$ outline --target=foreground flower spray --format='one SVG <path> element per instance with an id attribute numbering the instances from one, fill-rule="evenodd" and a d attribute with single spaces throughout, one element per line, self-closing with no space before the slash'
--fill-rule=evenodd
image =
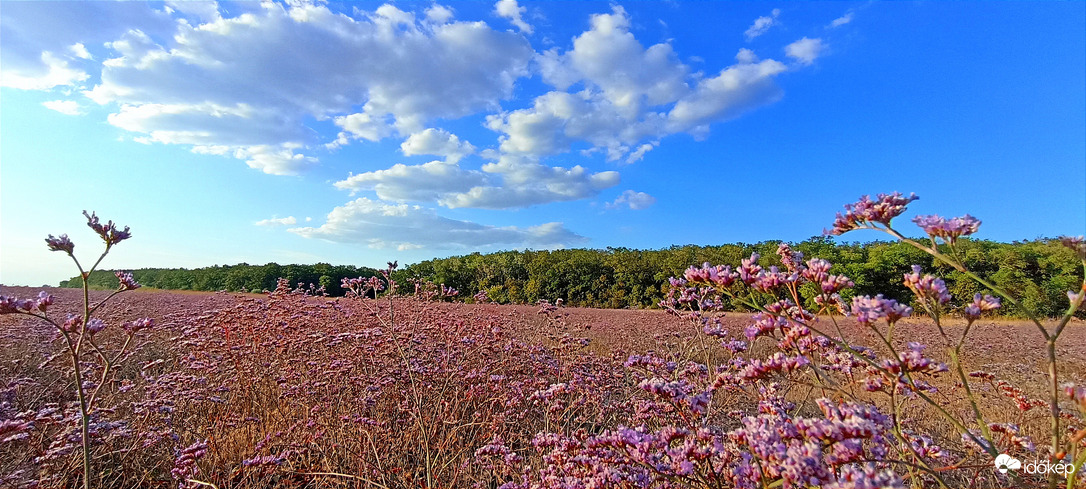
<path id="1" fill-rule="evenodd" d="M 103 251 L 89 268 L 85 269 L 74 253 L 75 245 L 66 234 L 56 237 L 49 235 L 45 241 L 51 251 L 63 252 L 70 257 L 79 271 L 83 287 L 83 308 L 76 314 L 68 314 L 63 318 L 51 314 L 54 297 L 43 290 L 35 298 L 24 299 L 0 295 L 0 314 L 20 314 L 35 317 L 53 326 L 62 338 L 64 347 L 71 362 L 71 372 L 78 401 L 80 433 L 79 441 L 82 448 L 83 488 L 91 488 L 92 463 L 91 452 L 91 426 L 99 406 L 99 396 L 103 388 L 110 387 L 115 367 L 124 357 L 137 333 L 152 326 L 154 321 L 146 317 L 119 324 L 123 332 L 123 342 L 118 346 L 101 343 L 101 333 L 110 325 L 93 315 L 117 294 L 140 288 L 130 273 L 116 271 L 119 287 L 99 302 L 91 304 L 88 278 L 116 244 L 132 237 L 128 227 L 121 230 L 111 220 L 103 224 L 96 214 L 84 212 L 88 226 L 101 238 L 105 246 Z M 29 429 L 30 423 L 16 425 L 11 421 L 6 421 L 1 430 Z"/>

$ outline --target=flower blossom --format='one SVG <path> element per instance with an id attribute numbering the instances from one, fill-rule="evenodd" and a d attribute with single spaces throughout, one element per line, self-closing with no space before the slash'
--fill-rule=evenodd
<path id="1" fill-rule="evenodd" d="M 132 273 L 128 272 L 116 271 L 114 275 L 118 278 L 120 290 L 132 290 L 142 287 L 133 277 Z"/>
<path id="2" fill-rule="evenodd" d="M 967 214 L 963 216 L 947 219 L 937 215 L 922 216 L 918 216 L 913 219 L 913 222 L 923 229 L 932 238 L 938 238 L 947 243 L 953 243 L 960 237 L 970 235 L 978 231 L 981 221 Z"/>
<path id="3" fill-rule="evenodd" d="M 878 194 L 877 199 L 873 200 L 867 195 L 862 196 L 858 202 L 846 205 L 844 214 L 838 213 L 835 220 L 833 229 L 825 231 L 825 234 L 834 235 L 841 235 L 849 231 L 869 227 L 874 223 L 880 223 L 888 227 L 891 220 L 904 212 L 908 203 L 918 199 L 914 192 L 907 197 L 897 191 L 891 194 Z"/>
<path id="4" fill-rule="evenodd" d="M 88 220 L 87 225 L 99 235 L 109 247 L 131 237 L 130 228 L 126 226 L 123 230 L 118 230 L 112 220 L 105 224 L 101 224 L 99 219 L 94 212 L 89 214 L 85 210 L 83 213 Z"/>
<path id="5" fill-rule="evenodd" d="M 963 314 L 968 321 L 972 322 L 979 318 L 982 313 L 1000 308 L 1001 304 L 999 299 L 986 294 L 982 297 L 980 293 L 975 294 L 973 303 L 966 306 L 963 311 Z"/>
<path id="6" fill-rule="evenodd" d="M 46 240 L 47 245 L 51 251 L 63 251 L 70 255 L 73 253 L 74 247 L 74 243 L 68 238 L 67 234 L 63 234 L 59 237 L 55 237 L 50 234 Z"/>
<path id="7" fill-rule="evenodd" d="M 930 307 L 934 307 L 945 304 L 951 300 L 951 296 L 948 291 L 944 281 L 930 274 L 920 275 L 922 268 L 918 265 L 912 265 L 912 273 L 904 274 L 904 285 L 914 292 L 918 299 Z"/>
<path id="8" fill-rule="evenodd" d="M 858 321 L 868 325 L 880 319 L 884 318 L 891 324 L 904 317 L 910 316 L 912 312 L 912 308 L 899 303 L 892 299 L 886 299 L 880 294 L 873 298 L 869 296 L 857 297 L 853 297 L 852 311 L 856 316 Z"/>

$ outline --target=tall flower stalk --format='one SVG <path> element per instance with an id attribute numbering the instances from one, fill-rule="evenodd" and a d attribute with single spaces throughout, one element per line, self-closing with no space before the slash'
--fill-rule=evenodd
<path id="1" fill-rule="evenodd" d="M 79 409 L 84 489 L 91 488 L 91 444 L 90 435 L 91 417 L 96 409 L 102 388 L 109 384 L 116 364 L 122 359 L 137 333 L 152 326 L 154 320 L 143 318 L 123 323 L 124 339 L 120 347 L 113 352 L 100 342 L 100 333 L 108 327 L 107 323 L 94 316 L 98 309 L 118 294 L 139 288 L 131 273 L 115 272 L 119 283 L 118 288 L 96 304 L 92 304 L 90 297 L 89 277 L 115 245 L 131 237 L 128 226 L 121 230 L 111 221 L 103 224 L 95 214 L 84 211 L 88 226 L 105 242 L 105 248 L 90 268 L 85 269 L 74 254 L 74 244 L 65 233 L 57 237 L 50 235 L 45 240 L 49 250 L 62 252 L 72 259 L 80 273 L 83 291 L 83 306 L 80 314 L 69 314 L 63 319 L 50 315 L 50 307 L 54 302 L 54 297 L 43 290 L 35 298 L 25 299 L 0 295 L 0 314 L 21 314 L 35 317 L 55 327 L 63 341 L 63 347 L 70 358 L 75 390 Z M 102 373 L 93 379 L 93 371 L 85 372 L 82 363 L 88 360 L 96 362 Z"/>

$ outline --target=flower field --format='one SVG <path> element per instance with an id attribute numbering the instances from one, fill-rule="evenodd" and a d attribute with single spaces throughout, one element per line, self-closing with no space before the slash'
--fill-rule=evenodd
<path id="1" fill-rule="evenodd" d="M 1061 319 L 991 320 L 986 315 L 1014 297 L 992 286 L 993 295 L 952 298 L 942 281 L 917 267 L 900 279 L 916 295 L 915 308 L 881 296 L 840 297 L 853 283 L 824 260 L 805 257 L 782 244 L 778 252 L 782 266 L 761 267 L 757 253 L 737 264 L 693 266 L 671 281 L 671 291 L 659 310 L 604 310 L 561 307 L 560 300 L 529 306 L 490 305 L 485 294 L 456 303 L 457 291 L 429 284 L 405 295 L 391 277 L 396 263 L 372 279 L 344 279 L 349 297 L 329 299 L 285 282 L 269 294 L 143 292 L 128 273 L 117 272 L 118 290 L 1 288 L 0 296 L 0 487 L 202 487 L 529 488 L 1082 487 L 1086 448 L 1086 326 L 1074 317 L 1086 291 L 1068 291 L 1069 310 Z M 915 219 L 931 238 L 931 246 L 907 239 L 889 225 L 911 199 L 897 194 L 861 199 L 834 222 L 834 234 L 860 228 L 881 229 L 955 266 L 954 241 L 977 230 L 979 220 L 925 216 Z M 106 243 L 106 252 L 130 235 L 89 215 L 88 224 Z M 46 239 L 50 249 L 75 256 L 67 235 Z M 755 312 L 723 314 L 719 308 L 724 298 Z M 1063 242 L 1086 262 L 1086 243 L 1069 237 Z"/>
<path id="2" fill-rule="evenodd" d="M 708 478 L 714 465 L 721 476 L 744 466 L 737 432 L 766 425 L 745 423 L 736 411 L 782 423 L 797 421 L 779 409 L 824 420 L 815 399 L 863 401 L 885 406 L 886 400 L 861 390 L 853 397 L 810 385 L 810 371 L 772 372 L 745 385 L 714 393 L 702 412 L 679 395 L 684 387 L 705 385 L 709 372 L 686 368 L 703 355 L 733 357 L 723 346 L 698 352 L 699 336 L 690 323 L 666 312 L 561 308 L 540 313 L 538 307 L 425 302 L 406 297 L 385 301 L 317 298 L 291 294 L 270 298 L 222 294 L 185 294 L 137 291 L 113 302 L 102 312 L 107 322 L 145 316 L 157 317 L 157 325 L 126 362 L 107 394 L 110 407 L 94 415 L 94 471 L 101 486 L 175 486 L 191 479 L 227 487 L 494 487 L 508 482 L 529 487 L 590 487 L 588 480 L 610 481 L 610 487 L 639 487 L 636 477 L 649 478 L 658 487 L 759 486 L 757 479 Z M 4 485 L 58 487 L 78 484 L 78 441 L 63 363 L 53 357 L 53 331 L 33 319 L 7 315 L 2 320 L 0 416 L 29 423 L 25 436 L 0 444 Z M 1044 391 L 1043 343 L 1030 340 L 1030 325 L 1019 322 L 980 322 L 969 336 L 976 353 L 964 359 L 973 369 L 989 371 L 998 380 L 977 383 L 985 414 L 1018 426 L 1021 437 L 1045 439 L 1044 402 L 1028 403 Z M 910 403 L 902 411 L 930 465 L 979 467 L 943 472 L 953 487 L 996 487 L 1011 483 L 921 406 Z M 877 436 L 891 438 L 874 418 L 862 439 L 863 452 L 825 453 L 820 468 L 840 474 L 852 463 L 874 457 Z M 1062 347 L 1067 380 L 1086 380 L 1086 348 Z M 939 333 L 923 318 L 900 321 L 901 335 L 933 343 Z M 931 379 L 954 410 L 967 413 L 948 374 Z M 750 315 L 728 314 L 721 325 L 738 339 L 751 320 Z M 852 319 L 841 324 L 851 341 L 870 344 L 874 336 Z M 81 298 L 77 290 L 55 289 L 56 307 L 75 307 Z M 1086 345 L 1086 327 L 1076 323 L 1069 328 L 1064 345 Z M 882 439 L 887 458 L 907 457 L 892 440 Z M 634 461 L 637 456 L 659 457 L 660 472 Z M 907 483 L 931 486 L 937 482 L 917 471 Z M 1020 410 L 1017 393 L 999 379 L 1024 389 L 1027 408 Z M 4 288 L 2 294 L 27 296 L 36 290 Z M 900 477 L 909 475 L 908 465 L 889 465 Z M 667 449 L 689 445 L 693 453 L 667 453 Z M 753 351 L 777 349 L 765 339 Z M 1014 447 L 1018 453 L 1037 450 L 1030 444 Z M 830 479 L 830 473 L 812 471 L 808 476 Z M 844 457 L 841 464 L 830 463 L 830 455 Z M 721 453 L 704 453 L 720 443 Z"/>

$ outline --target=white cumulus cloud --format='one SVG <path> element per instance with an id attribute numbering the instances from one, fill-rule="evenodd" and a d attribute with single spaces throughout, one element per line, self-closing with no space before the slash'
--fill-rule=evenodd
<path id="1" fill-rule="evenodd" d="M 81 69 L 71 67 L 68 58 L 57 56 L 50 52 L 43 52 L 40 57 L 42 66 L 34 67 L 20 71 L 14 71 L 6 70 L 0 78 L 0 86 L 25 90 L 48 90 L 57 87 L 74 86 L 88 79 L 90 75 Z"/>
<path id="2" fill-rule="evenodd" d="M 788 56 L 805 65 L 810 64 L 820 55 L 824 47 L 820 39 L 812 39 L 805 37 L 786 46 L 785 51 Z"/>
<path id="3" fill-rule="evenodd" d="M 83 43 L 77 43 L 72 45 L 68 48 L 71 53 L 77 58 L 89 60 L 93 58 Z"/>
<path id="4" fill-rule="evenodd" d="M 315 161 L 310 153 L 299 157 L 300 150 L 324 145 L 310 121 L 330 120 L 342 130 L 328 148 L 339 147 L 356 139 L 375 140 L 423 131 L 427 122 L 437 118 L 455 119 L 491 108 L 512 94 L 515 80 L 526 75 L 533 51 L 525 39 L 516 33 L 495 31 L 482 22 L 453 22 L 451 9 L 432 5 L 423 20 L 388 4 L 370 12 L 358 11 L 352 16 L 332 11 L 322 4 L 265 2 L 256 9 L 233 17 L 223 17 L 214 2 L 179 2 L 167 5 L 177 21 L 172 35 L 151 34 L 140 29 L 129 29 L 107 44 L 109 58 L 101 63 L 100 82 L 84 93 L 96 103 L 118 107 L 109 122 L 158 143 L 190 145 L 194 148 L 227 147 L 253 167 L 269 173 L 296 173 Z M 57 73 L 49 85 L 70 84 L 81 75 Z M 67 63 L 60 59 L 53 66 L 61 70 Z M 459 152 L 467 155 L 471 145 L 464 145 Z"/>
<path id="5" fill-rule="evenodd" d="M 498 16 L 509 19 L 512 24 L 517 27 L 519 31 L 528 34 L 533 34 L 533 27 L 527 23 L 522 19 L 522 15 L 526 12 L 526 8 L 519 6 L 517 0 L 499 0 L 495 5 L 494 11 Z"/>
<path id="6" fill-rule="evenodd" d="M 430 128 L 423 131 L 412 134 L 401 144 L 401 150 L 406 156 L 419 155 L 432 155 L 441 156 L 451 163 L 455 163 L 465 156 L 474 153 L 476 148 L 466 141 L 461 141 L 459 137 L 444 130 Z"/>
<path id="7" fill-rule="evenodd" d="M 397 164 L 387 169 L 350 175 L 347 179 L 335 182 L 334 186 L 342 190 L 349 190 L 353 194 L 363 190 L 374 190 L 379 198 L 396 202 L 413 201 L 420 202 L 427 201 L 431 202 L 446 198 L 450 195 L 468 191 L 474 187 L 487 184 L 487 177 L 480 171 L 464 171 L 457 164 L 443 161 L 433 161 L 420 165 L 411 165 Z"/>
<path id="8" fill-rule="evenodd" d="M 451 208 L 477 208 L 498 209 L 524 207 L 552 202 L 577 200 L 594 197 L 602 190 L 615 186 L 620 182 L 619 173 L 614 171 L 592 172 L 580 165 L 569 168 L 548 166 L 529 159 L 505 156 L 497 161 L 483 165 L 482 170 L 501 180 L 501 185 L 476 186 L 464 192 L 445 195 L 438 201 L 441 205 Z"/>
<path id="9" fill-rule="evenodd" d="M 729 120 L 747 111 L 778 100 L 781 92 L 773 79 L 787 70 L 785 64 L 772 59 L 759 60 L 752 50 L 741 49 L 736 64 L 724 68 L 715 77 L 696 73 L 680 61 L 670 45 L 665 43 L 644 47 L 630 32 L 630 18 L 622 7 L 613 5 L 611 14 L 597 14 L 592 17 L 590 29 L 577 36 L 570 51 L 563 53 L 556 48 L 543 52 L 536 59 L 544 80 L 556 89 L 535 98 L 530 107 L 493 114 L 487 118 L 487 127 L 501 134 L 499 148 L 503 154 L 539 158 L 570 151 L 575 144 L 587 141 L 594 151 L 602 151 L 610 161 L 637 162 L 666 135 L 685 132 L 704 137 L 712 123 Z"/>
<path id="10" fill-rule="evenodd" d="M 555 222 L 529 227 L 499 227 L 440 217 L 433 210 L 406 204 L 389 204 L 364 198 L 360 198 L 333 209 L 327 216 L 325 223 L 318 227 L 299 227 L 288 230 L 304 237 L 351 244 L 363 244 L 372 248 L 414 249 L 423 247 L 431 249 L 477 249 L 485 247 L 506 246 L 541 248 L 563 247 L 585 242 L 585 238 L 567 229 L 560 223 Z"/>

